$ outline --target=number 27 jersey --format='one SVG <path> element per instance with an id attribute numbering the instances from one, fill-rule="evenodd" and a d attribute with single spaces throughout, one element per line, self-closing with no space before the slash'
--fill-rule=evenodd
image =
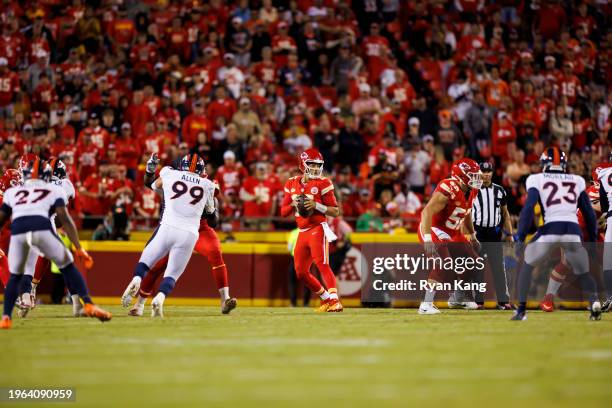
<path id="1" fill-rule="evenodd" d="M 160 176 L 163 185 L 164 203 L 164 212 L 161 221 L 161 225 L 168 225 L 197 234 L 199 229 L 200 221 L 203 212 L 210 213 L 214 212 L 214 198 L 215 186 L 213 182 L 194 173 L 175 170 L 169 167 L 164 167 L 160 172 Z"/>
<path id="2" fill-rule="evenodd" d="M 586 187 L 585 180 L 581 177 L 573 174 L 555 173 L 540 173 L 531 175 L 527 178 L 526 185 L 527 192 L 534 187 L 538 191 L 544 224 L 552 222 L 567 222 L 578 223 L 577 213 L 578 199 L 581 193 L 585 191 Z"/>

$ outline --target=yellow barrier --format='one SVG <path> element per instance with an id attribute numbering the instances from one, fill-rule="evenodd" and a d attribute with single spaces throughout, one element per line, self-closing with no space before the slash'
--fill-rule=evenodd
<path id="1" fill-rule="evenodd" d="M 418 242 L 417 234 L 413 233 L 398 233 L 394 234 L 384 233 L 352 233 L 351 238 L 352 242 L 357 244 L 370 243 L 414 243 Z M 270 232 L 238 232 L 231 234 L 237 243 L 268 243 L 272 244 L 279 243 L 286 243 L 288 232 L 281 232 L 274 231 Z M 130 233 L 130 243 L 136 242 L 143 243 L 149 240 L 152 232 L 137 231 Z M 227 239 L 227 234 L 222 232 L 218 232 L 219 239 L 223 242 Z M 90 240 L 91 236 L 84 232 L 80 238 L 84 241 Z M 125 243 L 119 242 L 120 247 Z"/>

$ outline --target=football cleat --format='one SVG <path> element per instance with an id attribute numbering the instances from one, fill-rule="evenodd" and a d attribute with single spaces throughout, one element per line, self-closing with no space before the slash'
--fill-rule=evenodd
<path id="1" fill-rule="evenodd" d="M 12 326 L 12 321 L 10 317 L 5 315 L 2 318 L 1 322 L 0 320 L 0 329 L 10 329 Z"/>
<path id="2" fill-rule="evenodd" d="M 156 295 L 153 300 L 151 304 L 152 309 L 151 313 L 151 317 L 158 317 L 163 318 L 163 299 L 164 298 L 160 297 L 161 292 L 160 294 Z"/>
<path id="3" fill-rule="evenodd" d="M 516 321 L 522 321 L 527 320 L 527 317 L 526 310 L 520 308 L 516 310 L 511 320 Z"/>
<path id="4" fill-rule="evenodd" d="M 112 314 L 91 303 L 87 303 L 84 307 L 84 312 L 85 316 L 98 318 L 102 322 L 111 320 Z"/>
<path id="5" fill-rule="evenodd" d="M 73 309 L 73 316 L 76 317 L 86 317 L 87 315 L 81 302 L 79 301 L 72 303 Z"/>
<path id="6" fill-rule="evenodd" d="M 144 312 L 144 308 L 145 306 L 146 305 L 137 303 L 129 310 L 128 315 L 131 316 L 138 317 L 143 316 Z"/>
<path id="7" fill-rule="evenodd" d="M 33 308 L 32 303 L 32 298 L 30 293 L 25 293 L 20 296 L 16 302 L 16 305 L 18 309 L 17 314 L 19 318 L 25 318 L 31 309 Z"/>
<path id="8" fill-rule="evenodd" d="M 602 312 L 609 312 L 612 308 L 612 296 L 611 296 L 606 300 L 605 300 L 601 307 L 602 308 Z"/>
<path id="9" fill-rule="evenodd" d="M 222 314 L 228 314 L 234 309 L 237 307 L 237 299 L 235 298 L 229 298 L 224 301 L 221 307 Z"/>
<path id="10" fill-rule="evenodd" d="M 589 319 L 593 321 L 596 321 L 601 320 L 602 309 L 601 305 L 599 301 L 596 301 L 592 303 L 591 308 L 591 313 Z"/>
<path id="11" fill-rule="evenodd" d="M 129 307 L 133 299 L 138 293 L 142 279 L 138 276 L 135 276 L 125 290 L 121 298 L 121 303 L 124 308 Z"/>
<path id="12" fill-rule="evenodd" d="M 339 300 L 340 299 L 335 298 L 331 299 L 326 310 L 326 312 L 341 312 L 343 311 L 343 307 Z"/>
<path id="13" fill-rule="evenodd" d="M 498 304 L 497 306 L 497 310 L 516 310 L 516 306 L 511 303 L 505 303 L 503 304 Z"/>
<path id="14" fill-rule="evenodd" d="M 324 300 L 323 301 L 322 299 L 319 307 L 314 310 L 317 312 L 326 312 L 330 305 L 332 300 L 333 299 L 329 298 Z"/>
<path id="15" fill-rule="evenodd" d="M 475 302 L 471 301 L 467 302 L 464 302 L 464 309 L 469 310 L 477 310 L 479 309 L 479 305 Z"/>
<path id="16" fill-rule="evenodd" d="M 552 294 L 546 294 L 539 306 L 542 311 L 547 312 L 553 312 L 555 308 L 554 305 L 554 295 Z"/>
<path id="17" fill-rule="evenodd" d="M 437 314 L 441 313 L 439 309 L 431 302 L 421 302 L 421 303 L 418 310 L 418 314 L 423 315 L 430 315 Z"/>

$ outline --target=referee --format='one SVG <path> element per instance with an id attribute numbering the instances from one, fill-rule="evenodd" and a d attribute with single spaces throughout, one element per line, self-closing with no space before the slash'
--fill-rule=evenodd
<path id="1" fill-rule="evenodd" d="M 480 254 L 488 259 L 495 286 L 496 295 L 498 302 L 498 310 L 510 310 L 514 308 L 510 302 L 504 262 L 502 240 L 513 242 L 513 234 L 512 225 L 507 207 L 507 194 L 504 188 L 492 182 L 493 166 L 491 162 L 484 162 L 479 165 L 482 173 L 483 184 L 473 204 L 473 221 L 477 238 L 482 244 Z M 482 305 L 484 301 L 484 293 L 476 292 L 476 303 Z M 480 282 L 484 281 L 484 270 L 478 278 Z"/>

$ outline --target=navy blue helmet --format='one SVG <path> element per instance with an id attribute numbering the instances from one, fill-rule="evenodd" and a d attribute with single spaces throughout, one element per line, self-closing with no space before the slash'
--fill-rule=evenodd
<path id="1" fill-rule="evenodd" d="M 185 155 L 182 159 L 180 163 L 179 170 L 186 171 L 198 174 L 204 173 L 205 169 L 205 163 L 203 159 L 197 154 L 194 153 L 192 154 Z"/>
<path id="2" fill-rule="evenodd" d="M 540 157 L 540 162 L 543 172 L 566 172 L 567 168 L 567 158 L 565 153 L 556 147 L 549 147 L 544 151 Z"/>

